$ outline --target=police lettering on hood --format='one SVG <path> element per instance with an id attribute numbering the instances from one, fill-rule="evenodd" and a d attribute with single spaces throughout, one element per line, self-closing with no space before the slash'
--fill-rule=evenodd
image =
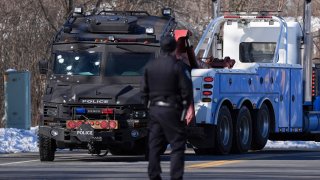
<path id="1" fill-rule="evenodd" d="M 106 99 L 81 99 L 80 102 L 84 104 L 108 104 L 109 101 Z"/>

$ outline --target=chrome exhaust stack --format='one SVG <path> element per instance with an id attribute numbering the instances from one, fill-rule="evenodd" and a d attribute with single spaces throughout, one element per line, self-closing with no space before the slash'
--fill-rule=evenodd
<path id="1" fill-rule="evenodd" d="M 311 4 L 311 0 L 305 0 L 304 9 L 304 22 L 303 31 L 304 35 L 303 42 L 304 47 L 303 60 L 303 67 L 304 87 L 304 104 L 306 104 L 311 103 L 312 99 L 312 53 L 313 45 L 311 27 L 311 15 L 312 9 Z"/>

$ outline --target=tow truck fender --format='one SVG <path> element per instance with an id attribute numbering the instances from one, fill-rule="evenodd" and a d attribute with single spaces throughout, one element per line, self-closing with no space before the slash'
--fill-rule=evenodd
<path id="1" fill-rule="evenodd" d="M 262 105 L 265 101 L 270 101 L 271 103 L 271 101 L 268 97 L 264 97 L 262 98 L 261 98 L 257 104 L 256 109 L 260 109 Z"/>
<path id="2" fill-rule="evenodd" d="M 230 104 L 232 107 L 232 104 L 229 98 L 224 98 L 220 100 L 216 108 L 215 114 L 213 118 L 214 118 L 213 125 L 216 125 L 218 120 L 218 116 L 219 110 L 224 102 L 226 102 Z"/>
<path id="3" fill-rule="evenodd" d="M 235 109 L 240 109 L 245 101 L 249 101 L 252 108 L 253 107 L 254 107 L 250 99 L 246 97 L 243 97 L 239 102 L 237 105 Z"/>

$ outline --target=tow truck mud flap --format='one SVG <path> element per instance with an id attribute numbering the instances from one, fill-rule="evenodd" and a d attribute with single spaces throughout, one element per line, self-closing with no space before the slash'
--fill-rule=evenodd
<path id="1" fill-rule="evenodd" d="M 210 125 L 204 125 L 201 127 L 188 127 L 186 128 L 187 134 L 187 139 L 189 143 L 198 148 L 213 148 L 215 143 L 214 144 L 215 134 L 215 127 Z"/>
<path id="2" fill-rule="evenodd" d="M 86 124 L 82 124 L 77 130 L 72 132 L 71 135 L 71 136 L 75 136 L 76 138 L 82 142 L 89 142 L 94 136 L 94 129 L 90 126 L 92 125 Z"/>

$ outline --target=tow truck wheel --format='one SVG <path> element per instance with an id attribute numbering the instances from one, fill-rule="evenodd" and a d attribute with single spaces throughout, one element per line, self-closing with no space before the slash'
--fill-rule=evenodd
<path id="1" fill-rule="evenodd" d="M 230 151 L 232 146 L 233 132 L 232 119 L 230 111 L 227 106 L 222 106 L 219 111 L 218 118 L 216 133 L 216 137 L 215 144 L 216 142 L 215 149 L 216 153 L 221 154 L 228 154 Z"/>
<path id="2" fill-rule="evenodd" d="M 260 150 L 264 148 L 266 144 L 269 137 L 270 125 L 270 118 L 269 109 L 266 104 L 262 104 L 261 108 L 255 113 L 255 118 L 253 122 L 253 132 L 252 145 L 251 149 L 254 150 Z"/>
<path id="3" fill-rule="evenodd" d="M 250 149 L 252 140 L 252 131 L 251 116 L 250 111 L 246 106 L 242 106 L 238 112 L 236 120 L 234 123 L 234 135 L 233 137 L 234 139 L 232 147 L 232 152 L 237 153 L 244 153 L 248 151 Z"/>
<path id="4" fill-rule="evenodd" d="M 54 140 L 48 137 L 41 135 L 39 135 L 39 145 L 40 161 L 53 161 L 55 157 L 56 145 Z"/>

